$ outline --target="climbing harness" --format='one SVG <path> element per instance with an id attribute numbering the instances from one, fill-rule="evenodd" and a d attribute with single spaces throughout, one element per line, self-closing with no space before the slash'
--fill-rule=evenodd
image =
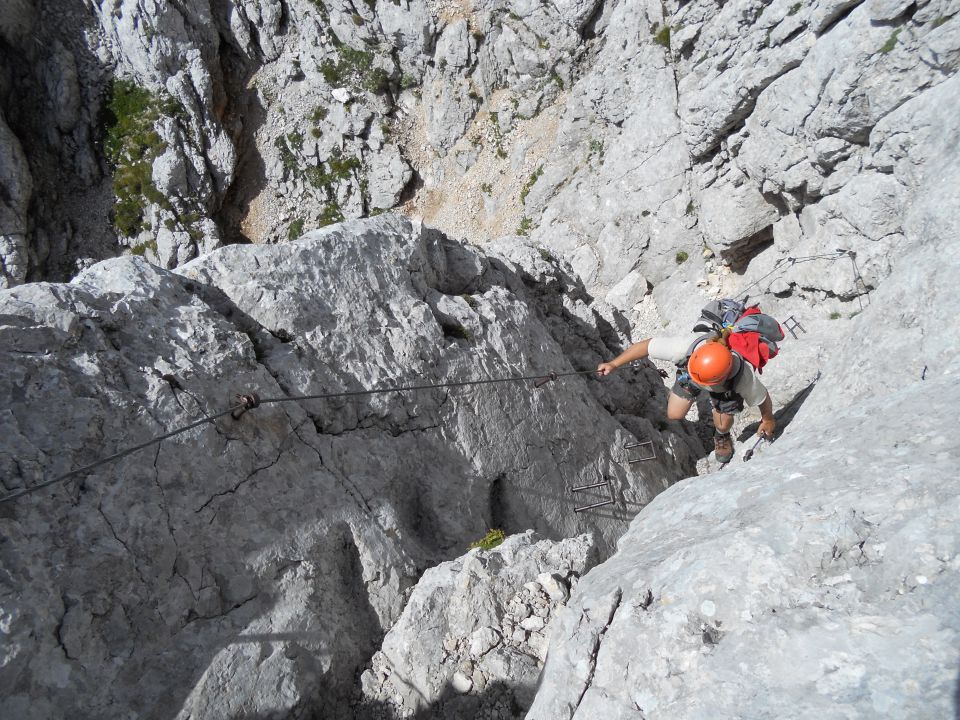
<path id="1" fill-rule="evenodd" d="M 122 450 L 88 465 L 34 485 L 10 492 L 0 497 L 0 505 L 47 487 L 66 481 L 124 457 L 205 424 L 216 420 L 229 414 L 235 420 L 239 420 L 247 412 L 267 404 L 393 393 L 398 392 L 408 392 L 435 389 L 485 385 L 499 383 L 534 381 L 534 387 L 539 388 L 548 383 L 563 377 L 596 373 L 595 369 L 557 373 L 552 370 L 545 375 L 529 375 L 500 378 L 392 387 L 285 397 L 260 398 L 258 394 L 251 392 L 236 395 L 233 404 L 228 408 L 134 446 Z"/>

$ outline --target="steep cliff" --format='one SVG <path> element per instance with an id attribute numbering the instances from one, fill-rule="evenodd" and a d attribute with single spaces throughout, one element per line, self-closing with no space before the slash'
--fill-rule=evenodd
<path id="1" fill-rule="evenodd" d="M 611 383 L 568 376 L 536 390 L 528 381 L 263 405 L 233 422 L 228 416 L 65 484 L 23 497 L 0 507 L 4 660 L 0 674 L 5 705 L 17 717 L 96 716 L 120 711 L 161 718 L 182 705 L 181 717 L 226 717 L 272 709 L 301 714 L 327 704 L 333 716 L 348 717 L 355 676 L 402 610 L 410 588 L 424 569 L 462 550 L 491 526 L 514 532 L 532 528 L 554 539 L 592 530 L 599 553 L 606 556 L 634 513 L 672 482 L 690 473 L 701 446 L 683 427 L 662 421 L 663 386 L 649 365 Z M 393 215 L 309 234 L 295 244 L 227 247 L 186 265 L 176 275 L 131 257 L 99 263 L 68 284 L 34 283 L 0 293 L 3 357 L 0 474 L 8 491 L 62 473 L 228 406 L 233 394 L 252 391 L 275 398 L 411 384 L 422 385 L 592 368 L 622 340 L 617 328 L 588 305 L 582 287 L 555 261 L 518 245 L 488 256 Z M 578 514 L 570 487 L 609 480 L 618 505 Z M 653 440 L 659 459 L 631 467 L 621 446 L 636 438 Z"/>

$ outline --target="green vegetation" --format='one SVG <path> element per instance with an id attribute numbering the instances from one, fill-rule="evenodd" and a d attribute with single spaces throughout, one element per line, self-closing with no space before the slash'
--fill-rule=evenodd
<path id="1" fill-rule="evenodd" d="M 690 201 L 686 207 L 685 212 L 686 215 L 690 215 L 694 214 L 695 209 L 694 205 L 692 201 Z"/>
<path id="2" fill-rule="evenodd" d="M 941 16 L 934 21 L 932 25 L 934 29 L 939 27 L 946 23 L 950 18 L 947 16 Z"/>
<path id="3" fill-rule="evenodd" d="M 485 182 L 480 184 L 481 191 L 488 195 L 492 195 L 492 186 L 489 182 Z"/>
<path id="4" fill-rule="evenodd" d="M 413 76 L 404 74 L 401 78 L 400 83 L 400 89 L 405 90 L 409 89 L 419 86 L 419 81 Z"/>
<path id="5" fill-rule="evenodd" d="M 502 529 L 490 529 L 483 538 L 470 544 L 468 549 L 473 549 L 478 548 L 482 550 L 490 550 L 498 546 L 504 542 L 505 535 Z"/>
<path id="6" fill-rule="evenodd" d="M 141 244 L 136 245 L 131 248 L 132 254 L 143 257 L 145 256 L 147 251 L 151 251 L 155 254 L 157 250 L 157 243 L 155 239 L 152 239 Z"/>
<path id="7" fill-rule="evenodd" d="M 296 218 L 291 224 L 288 230 L 288 239 L 292 241 L 300 237 L 303 233 L 305 221 L 301 218 Z"/>
<path id="8" fill-rule="evenodd" d="M 363 26 L 365 23 L 364 18 L 358 13 L 353 13 L 351 16 L 352 22 L 357 26 Z"/>
<path id="9" fill-rule="evenodd" d="M 114 224 L 123 236 L 132 237 L 145 227 L 144 214 L 148 204 L 157 204 L 166 209 L 171 209 L 170 201 L 160 193 L 152 181 L 152 164 L 167 148 L 155 128 L 160 118 L 183 116 L 183 107 L 172 98 L 156 95 L 128 80 L 114 80 L 110 86 L 102 117 L 104 152 L 113 170 L 114 210 Z"/>
<path id="10" fill-rule="evenodd" d="M 538 179 L 543 175 L 543 166 L 541 165 L 536 168 L 522 188 L 520 194 L 520 201 L 525 204 L 526 197 L 528 196 L 529 192 Z"/>
<path id="11" fill-rule="evenodd" d="M 532 226 L 532 220 L 528 217 L 524 216 L 521 220 L 516 232 L 518 236 L 519 235 L 523 236 L 527 236 Z"/>
<path id="12" fill-rule="evenodd" d="M 596 155 L 601 163 L 604 157 L 604 145 L 602 141 L 596 139 L 592 139 L 589 144 L 589 148 L 590 150 L 588 158 Z"/>
<path id="13" fill-rule="evenodd" d="M 474 39 L 478 44 L 483 42 L 485 38 L 485 34 L 480 30 L 473 30 L 471 34 Z"/>
<path id="14" fill-rule="evenodd" d="M 310 117 L 310 119 L 314 125 L 319 125 L 328 116 L 329 110 L 325 107 L 321 106 L 317 106 L 313 111 Z"/>
<path id="15" fill-rule="evenodd" d="M 550 75 L 550 80 L 558 86 L 560 90 L 564 90 L 564 84 L 562 79 L 556 71 L 552 71 Z"/>
<path id="16" fill-rule="evenodd" d="M 903 28 L 896 28 L 886 42 L 879 50 L 879 53 L 886 54 L 893 50 L 898 41 L 898 37 Z"/>
<path id="17" fill-rule="evenodd" d="M 389 74 L 383 68 L 375 68 L 364 76 L 360 87 L 374 94 L 384 94 L 389 90 L 390 78 Z"/>
<path id="18" fill-rule="evenodd" d="M 831 312 L 830 316 L 829 316 L 831 320 L 841 319 L 841 313 L 839 312 L 833 311 L 835 312 Z"/>
<path id="19" fill-rule="evenodd" d="M 322 227 L 340 222 L 344 219 L 342 212 L 339 206 L 336 202 L 332 201 L 325 205 L 318 222 L 318 226 Z"/>
<path id="20" fill-rule="evenodd" d="M 670 38 L 671 30 L 669 25 L 664 25 L 660 30 L 656 24 L 655 24 L 652 29 L 654 43 L 663 47 L 668 50 L 670 49 Z"/>
<path id="21" fill-rule="evenodd" d="M 315 127 L 310 130 L 310 132 L 311 136 L 317 139 L 318 139 L 322 136 L 322 132 L 320 128 Z"/>
<path id="22" fill-rule="evenodd" d="M 373 53 L 369 53 L 362 50 L 355 50 L 348 45 L 337 43 L 337 53 L 341 58 L 335 62 L 326 59 L 320 65 L 320 73 L 328 84 L 336 87 L 350 85 L 362 88 L 371 92 L 384 92 L 389 82 L 389 77 L 385 71 L 380 68 L 373 68 Z"/>
<path id="23" fill-rule="evenodd" d="M 802 6 L 802 2 L 798 2 L 791 6 L 788 12 L 788 15 L 795 15 L 800 10 Z"/>
<path id="24" fill-rule="evenodd" d="M 494 137 L 495 153 L 498 158 L 505 159 L 507 154 L 503 145 L 503 138 L 499 123 L 499 114 L 495 111 L 491 111 L 489 114 L 489 119 L 492 125 Z"/>
<path id="25" fill-rule="evenodd" d="M 471 295 L 467 294 L 462 294 L 461 297 L 468 305 L 469 307 L 474 308 L 477 306 L 477 302 Z"/>
<path id="26" fill-rule="evenodd" d="M 482 98 L 477 91 L 471 89 L 468 93 L 468 97 L 473 100 L 477 102 L 482 102 Z"/>
<path id="27" fill-rule="evenodd" d="M 297 150 L 302 150 L 304 138 L 303 134 L 297 131 L 295 131 L 287 134 L 287 138 L 290 148 Z"/>
<path id="28" fill-rule="evenodd" d="M 641 212 L 641 217 L 647 217 L 651 215 L 651 212 L 648 210 L 644 210 L 642 211 Z"/>
<path id="29" fill-rule="evenodd" d="M 472 337 L 470 331 L 465 327 L 459 324 L 452 324 L 450 325 L 444 325 L 443 330 L 445 336 L 469 341 Z"/>
<path id="30" fill-rule="evenodd" d="M 541 258 L 547 262 L 556 263 L 557 261 L 556 257 L 552 253 L 547 250 L 543 248 L 538 249 Z"/>
<path id="31" fill-rule="evenodd" d="M 297 174 L 299 170 L 299 164 L 296 157 L 288 146 L 286 137 L 281 135 L 276 137 L 274 143 L 279 152 L 282 164 L 285 170 L 293 175 Z"/>
<path id="32" fill-rule="evenodd" d="M 684 263 L 689 257 L 688 253 L 684 251 L 678 251 L 675 256 L 675 260 L 678 265 Z"/>

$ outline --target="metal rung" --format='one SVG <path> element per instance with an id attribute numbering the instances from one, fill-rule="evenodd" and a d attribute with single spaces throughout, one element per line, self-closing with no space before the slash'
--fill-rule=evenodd
<path id="1" fill-rule="evenodd" d="M 607 505 L 614 504 L 616 500 L 610 499 L 602 501 L 588 505 L 574 508 L 574 512 L 579 512 Z"/>
<path id="2" fill-rule="evenodd" d="M 571 492 L 577 492 L 604 486 L 608 485 L 608 481 L 605 480 L 600 482 L 584 486 L 576 487 L 571 488 Z"/>
<path id="3" fill-rule="evenodd" d="M 795 339 L 799 339 L 796 333 L 797 328 L 806 335 L 806 331 L 798 321 L 791 315 L 784 320 L 783 324 Z"/>
<path id="4" fill-rule="evenodd" d="M 624 449 L 629 449 L 649 446 L 651 455 L 631 460 L 628 460 L 628 464 L 633 464 L 656 459 L 656 451 L 652 440 L 651 440 L 641 442 L 624 444 Z"/>

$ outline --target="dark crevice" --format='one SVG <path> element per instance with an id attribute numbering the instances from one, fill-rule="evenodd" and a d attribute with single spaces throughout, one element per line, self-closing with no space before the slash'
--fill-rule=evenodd
<path id="1" fill-rule="evenodd" d="M 773 245 L 773 225 L 771 224 L 749 237 L 739 241 L 721 252 L 721 257 L 729 266 L 734 273 L 741 275 L 746 271 L 751 261 L 765 250 Z"/>
<path id="2" fill-rule="evenodd" d="M 810 29 L 819 37 L 828 33 L 835 27 L 849 16 L 864 0 L 847 0 L 846 3 L 839 4 L 831 8 L 831 12 L 824 16 L 818 25 L 811 25 Z"/>

